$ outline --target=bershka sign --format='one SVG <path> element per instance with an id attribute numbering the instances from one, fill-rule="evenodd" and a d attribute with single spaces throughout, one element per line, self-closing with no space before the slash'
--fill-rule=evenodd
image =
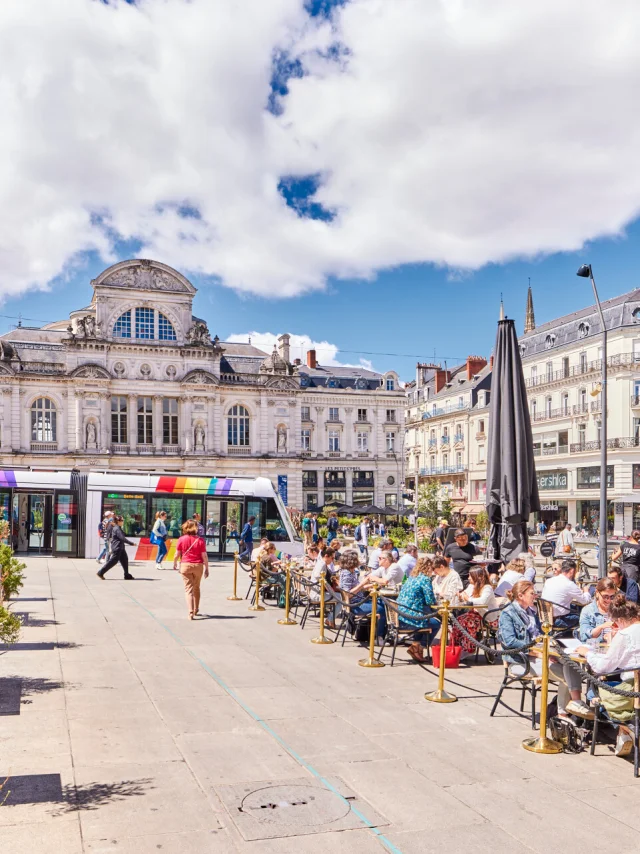
<path id="1" fill-rule="evenodd" d="M 567 470 L 555 470 L 549 471 L 536 472 L 537 482 L 539 491 L 564 490 L 568 489 L 568 475 Z"/>

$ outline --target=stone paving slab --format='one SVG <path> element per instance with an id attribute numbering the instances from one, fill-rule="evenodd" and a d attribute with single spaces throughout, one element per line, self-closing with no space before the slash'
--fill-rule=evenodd
<path id="1" fill-rule="evenodd" d="M 628 854 L 638 849 L 638 786 L 632 767 L 599 745 L 598 756 L 537 756 L 522 750 L 521 741 L 532 733 L 528 720 L 502 707 L 492 720 L 489 711 L 503 668 L 481 664 L 448 672 L 448 687 L 462 699 L 454 705 L 434 705 L 423 700 L 438 678 L 432 667 L 415 664 L 399 649 L 395 667 L 369 671 L 357 666 L 365 651 L 353 643 L 316 647 L 309 642 L 319 630 L 315 619 L 304 629 L 278 626 L 279 609 L 250 613 L 247 601 L 229 602 L 232 566 L 216 564 L 203 586 L 202 619 L 188 622 L 180 576 L 143 563 L 131 567 L 137 581 L 124 582 L 117 573 L 100 583 L 94 561 L 27 558 L 27 584 L 12 608 L 27 615 L 19 647 L 0 655 L 0 679 L 11 679 L 13 693 L 0 700 L 0 770 L 28 780 L 29 775 L 60 775 L 57 800 L 0 806 L 3 848 L 15 854 L 210 854 L 294 854 L 324 854 L 331 845 L 348 854 L 479 851 L 500 854 L 546 853 L 553 847 Z M 377 830 L 344 830 L 278 839 L 245 841 L 217 796 L 221 786 L 318 777 L 340 777 L 372 812 L 390 822 Z"/>

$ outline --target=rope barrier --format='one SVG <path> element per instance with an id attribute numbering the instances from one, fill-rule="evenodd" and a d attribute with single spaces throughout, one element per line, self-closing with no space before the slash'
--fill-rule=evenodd
<path id="1" fill-rule="evenodd" d="M 454 613 L 450 613 L 450 618 L 460 632 L 477 646 L 484 651 L 500 657 L 507 656 L 516 653 L 523 653 L 537 645 L 537 640 L 528 644 L 514 648 L 500 649 L 495 648 L 483 643 L 469 633 L 463 625 L 459 622 Z"/>

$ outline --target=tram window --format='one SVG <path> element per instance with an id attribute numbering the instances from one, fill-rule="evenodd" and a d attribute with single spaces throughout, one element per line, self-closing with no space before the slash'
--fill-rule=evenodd
<path id="1" fill-rule="evenodd" d="M 4 492 L 0 492 L 0 543 L 10 543 L 11 530 L 9 504 L 9 492 Z"/>
<path id="2" fill-rule="evenodd" d="M 146 507 L 147 507 L 146 497 L 126 497 L 122 494 L 104 493 L 103 513 L 109 510 L 124 517 L 123 530 L 125 536 L 138 537 L 148 536 Z"/>
<path id="3" fill-rule="evenodd" d="M 274 499 L 268 498 L 266 501 L 266 521 L 265 526 L 266 530 L 264 536 L 267 536 L 269 540 L 274 542 L 285 541 L 289 539 L 288 534 Z"/>
<path id="4" fill-rule="evenodd" d="M 183 501 L 182 497 L 177 498 L 168 496 L 164 497 L 160 496 L 158 497 L 154 496 L 151 500 L 151 513 L 152 525 L 155 521 L 156 513 L 164 510 L 167 514 L 166 526 L 168 531 L 168 535 L 171 539 L 181 537 L 181 526 L 184 520 L 182 516 L 183 508 Z"/>

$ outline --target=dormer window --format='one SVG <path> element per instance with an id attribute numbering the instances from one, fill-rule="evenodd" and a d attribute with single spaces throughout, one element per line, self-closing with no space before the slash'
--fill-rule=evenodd
<path id="1" fill-rule="evenodd" d="M 640 307 L 636 307 L 632 312 L 632 316 L 634 320 L 634 322 L 640 322 Z"/>
<path id="2" fill-rule="evenodd" d="M 585 322 L 581 322 L 578 327 L 578 336 L 581 338 L 586 338 L 589 333 L 590 327 L 589 323 Z"/>
<path id="3" fill-rule="evenodd" d="M 175 329 L 169 320 L 163 313 L 152 308 L 144 307 L 138 307 L 133 310 L 129 309 L 122 314 L 116 321 L 113 328 L 113 337 L 130 339 L 133 337 L 138 340 L 150 340 L 173 341 L 177 340 Z"/>
<path id="4" fill-rule="evenodd" d="M 549 349 L 553 347 L 555 343 L 556 339 L 556 335 L 554 334 L 550 334 L 546 336 L 545 341 L 545 349 Z"/>
<path id="5" fill-rule="evenodd" d="M 526 352 L 526 346 L 523 344 L 521 344 L 519 348 L 521 357 L 524 357 Z"/>

